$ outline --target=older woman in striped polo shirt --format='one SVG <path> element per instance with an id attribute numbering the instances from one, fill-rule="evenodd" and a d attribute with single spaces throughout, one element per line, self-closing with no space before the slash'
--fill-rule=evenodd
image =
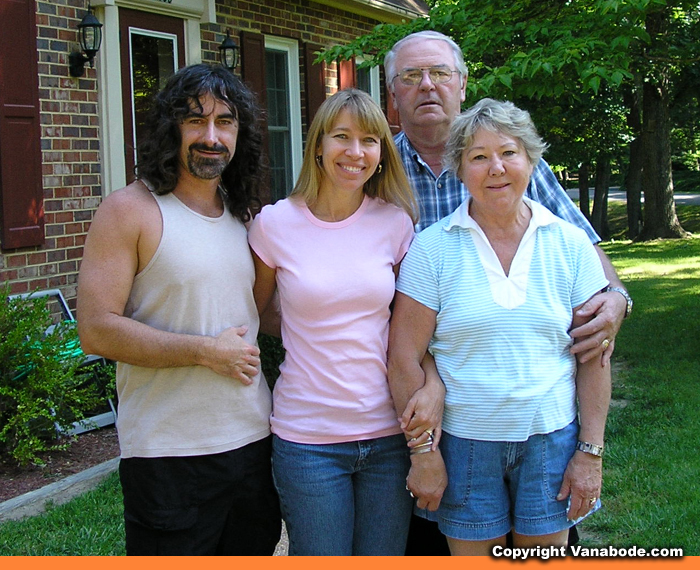
<path id="1" fill-rule="evenodd" d="M 610 371 L 597 359 L 579 365 L 569 351 L 573 342 L 567 331 L 587 321 L 576 314 L 577 309 L 608 284 L 596 252 L 583 232 L 523 196 L 534 168 L 546 148 L 527 113 L 510 103 L 484 99 L 460 115 L 453 124 L 445 158 L 446 166 L 455 170 L 472 195 L 452 214 L 417 235 L 401 267 L 389 342 L 389 381 L 398 410 L 423 380 L 420 363 L 427 350 L 433 354 L 446 390 L 440 449 L 421 443 L 412 449 L 412 465 L 406 486 L 416 498 L 420 515 L 437 521 L 454 554 L 489 554 L 512 531 L 515 546 L 565 546 L 569 527 L 598 508 L 602 479 L 602 448 L 610 391 Z"/>

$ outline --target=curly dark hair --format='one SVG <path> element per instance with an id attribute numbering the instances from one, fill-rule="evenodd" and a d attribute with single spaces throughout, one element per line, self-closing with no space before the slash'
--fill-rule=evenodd
<path id="1" fill-rule="evenodd" d="M 258 192 L 262 179 L 262 135 L 259 122 L 260 113 L 253 94 L 234 74 L 221 65 L 195 64 L 181 69 L 170 78 L 165 86 L 155 97 L 145 121 L 145 135 L 139 142 L 136 172 L 139 178 L 144 178 L 153 186 L 155 193 L 162 195 L 173 191 L 178 181 L 178 166 L 181 142 L 180 124 L 193 108 L 202 111 L 201 99 L 209 94 L 228 105 L 238 122 L 238 133 L 235 154 L 221 176 L 220 184 L 224 200 L 232 214 L 243 222 L 250 220 L 250 211 L 259 208 Z"/>

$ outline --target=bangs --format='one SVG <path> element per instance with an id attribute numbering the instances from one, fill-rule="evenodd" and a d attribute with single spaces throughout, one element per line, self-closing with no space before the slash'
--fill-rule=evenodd
<path id="1" fill-rule="evenodd" d="M 382 112 L 376 105 L 372 99 L 372 105 L 363 97 L 351 93 L 346 97 L 339 97 L 334 101 L 335 105 L 331 105 L 322 126 L 323 133 L 326 134 L 332 130 L 340 113 L 344 110 L 349 112 L 361 130 L 367 133 L 378 135 L 383 140 L 386 136 L 386 120 Z"/>

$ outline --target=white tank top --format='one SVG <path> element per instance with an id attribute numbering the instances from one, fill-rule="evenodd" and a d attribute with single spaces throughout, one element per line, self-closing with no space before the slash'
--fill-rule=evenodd
<path id="1" fill-rule="evenodd" d="M 210 218 L 194 212 L 171 193 L 163 196 L 153 194 L 161 210 L 163 229 L 160 243 L 150 263 L 135 278 L 125 312 L 126 316 L 160 330 L 186 334 L 215 336 L 228 327 L 247 325 L 248 330 L 244 338 L 249 344 L 257 344 L 259 320 L 252 292 L 255 276 L 245 226 L 226 209 L 221 217 Z M 117 424 L 122 458 L 206 455 L 232 450 L 266 437 L 270 432 L 271 395 L 264 377 L 259 373 L 251 386 L 245 386 L 236 380 L 221 376 L 202 366 L 154 369 L 119 363 L 117 369 L 117 385 L 119 404 Z"/>

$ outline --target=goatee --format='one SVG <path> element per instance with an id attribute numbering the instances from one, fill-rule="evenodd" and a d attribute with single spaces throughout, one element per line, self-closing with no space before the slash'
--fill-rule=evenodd
<path id="1" fill-rule="evenodd" d="M 228 165 L 231 158 L 228 149 L 222 145 L 217 145 L 210 147 L 200 144 L 194 144 L 189 147 L 189 152 L 187 158 L 187 164 L 189 172 L 194 176 L 201 179 L 211 180 L 220 177 Z M 193 151 L 198 150 L 225 153 L 218 157 L 205 157 Z"/>

